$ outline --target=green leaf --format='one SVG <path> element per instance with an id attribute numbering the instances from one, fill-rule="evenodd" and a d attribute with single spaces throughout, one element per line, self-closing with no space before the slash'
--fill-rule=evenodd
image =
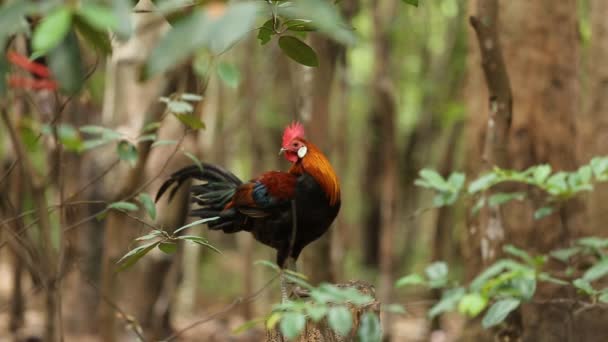
<path id="1" fill-rule="evenodd" d="M 403 1 L 407 4 L 417 7 L 419 6 L 419 0 L 401 0 Z"/>
<path id="2" fill-rule="evenodd" d="M 163 252 L 167 254 L 173 254 L 175 253 L 177 249 L 177 245 L 175 243 L 169 242 L 161 242 L 158 246 L 159 249 Z"/>
<path id="3" fill-rule="evenodd" d="M 298 38 L 291 36 L 281 36 L 278 42 L 281 49 L 286 55 L 295 61 L 303 65 L 313 67 L 317 67 L 319 64 L 317 55 L 315 51 L 309 46 Z"/>
<path id="4" fill-rule="evenodd" d="M 118 26 L 118 21 L 115 15 L 112 10 L 106 7 L 100 6 L 94 4 L 88 3 L 84 3 L 78 10 L 77 15 L 82 17 L 87 23 L 97 30 L 102 31 L 114 29 Z"/>
<path id="5" fill-rule="evenodd" d="M 75 33 L 72 31 L 67 33 L 59 45 L 48 52 L 48 64 L 56 81 L 59 83 L 61 90 L 69 94 L 74 94 L 81 90 L 84 80 L 84 70 L 82 64 L 82 60 L 80 52 L 80 45 Z"/>
<path id="6" fill-rule="evenodd" d="M 583 279 L 589 282 L 599 279 L 607 275 L 608 273 L 608 258 L 599 261 L 586 271 L 583 276 Z"/>
<path id="7" fill-rule="evenodd" d="M 138 153 L 137 148 L 133 144 L 125 140 L 121 140 L 117 145 L 117 153 L 120 160 L 127 161 L 133 168 L 137 161 L 138 157 Z"/>
<path id="8" fill-rule="evenodd" d="M 203 168 L 201 161 L 196 157 L 196 156 L 189 152 L 185 151 L 183 153 L 197 165 L 202 172 Z"/>
<path id="9" fill-rule="evenodd" d="M 62 6 L 52 12 L 45 18 L 42 21 L 37 27 L 32 38 L 32 45 L 35 51 L 39 53 L 44 54 L 58 45 L 64 38 L 68 32 L 72 21 L 72 11 L 67 7 Z"/>
<path id="10" fill-rule="evenodd" d="M 194 221 L 179 228 L 174 231 L 173 234 L 176 234 L 188 228 L 201 224 L 215 220 L 216 220 L 220 217 L 213 217 L 209 218 L 206 218 Z"/>
<path id="11" fill-rule="evenodd" d="M 329 325 L 336 333 L 342 336 L 347 336 L 350 331 L 352 327 L 352 315 L 349 309 L 343 306 L 338 306 L 334 307 L 330 307 L 327 317 Z"/>
<path id="12" fill-rule="evenodd" d="M 341 14 L 337 5 L 330 1 L 318 0 L 307 0 L 305 1 L 298 1 L 288 2 L 287 5 L 279 8 L 279 15 L 292 19 L 305 20 L 311 21 L 311 25 L 332 39 L 346 45 L 351 45 L 355 43 L 357 38 L 352 28 L 344 19 Z"/>
<path id="13" fill-rule="evenodd" d="M 551 173 L 552 170 L 550 165 L 545 164 L 543 165 L 539 165 L 534 168 L 533 177 L 536 184 L 541 184 L 547 180 L 547 179 Z"/>
<path id="14" fill-rule="evenodd" d="M 76 152 L 80 152 L 83 148 L 83 143 L 78 133 L 74 127 L 70 125 L 66 124 L 62 124 L 57 127 L 57 132 L 60 142 L 67 150 Z"/>
<path id="15" fill-rule="evenodd" d="M 357 334 L 360 342 L 380 342 L 382 338 L 382 332 L 381 328 L 380 321 L 377 315 L 371 312 L 366 312 L 362 317 L 360 322 L 359 327 Z"/>
<path id="16" fill-rule="evenodd" d="M 268 330 L 272 330 L 280 320 L 282 316 L 282 313 L 280 312 L 273 312 L 268 318 L 266 321 L 266 327 Z"/>
<path id="17" fill-rule="evenodd" d="M 268 20 L 259 28 L 259 29 L 257 37 L 258 40 L 260 40 L 260 44 L 263 45 L 267 44 L 271 39 L 272 35 L 276 34 L 275 33 L 273 27 L 273 20 L 272 18 Z"/>
<path id="18" fill-rule="evenodd" d="M 283 336 L 289 340 L 292 340 L 299 336 L 304 328 L 306 323 L 306 319 L 304 315 L 300 313 L 294 312 L 288 312 L 283 315 L 281 319 L 280 325 L 280 329 Z"/>
<path id="19" fill-rule="evenodd" d="M 318 322 L 324 318 L 328 311 L 328 309 L 326 305 L 320 304 L 316 304 L 318 305 L 311 305 L 306 308 L 306 311 L 308 315 L 313 321 Z"/>
<path id="20" fill-rule="evenodd" d="M 155 230 L 150 233 L 143 236 L 139 237 L 134 240 L 138 241 L 142 241 L 149 240 L 155 238 L 157 238 L 163 235 L 163 232 L 159 230 Z"/>
<path id="21" fill-rule="evenodd" d="M 577 240 L 577 244 L 578 244 L 582 246 L 587 247 L 598 250 L 606 248 L 608 248 L 608 239 L 605 239 L 597 237 L 587 237 Z"/>
<path id="22" fill-rule="evenodd" d="M 176 238 L 178 239 L 185 240 L 208 248 L 214 251 L 219 254 L 222 254 L 221 251 L 212 245 L 205 239 L 199 236 L 185 235 L 184 236 L 180 236 Z"/>
<path id="23" fill-rule="evenodd" d="M 550 252 L 551 256 L 563 262 L 567 262 L 571 257 L 579 253 L 581 249 L 578 247 L 572 247 L 568 248 L 560 249 Z"/>
<path id="24" fill-rule="evenodd" d="M 488 302 L 487 298 L 476 292 L 470 293 L 462 297 L 458 306 L 458 309 L 460 313 L 467 315 L 470 317 L 475 317 L 484 310 Z"/>
<path id="25" fill-rule="evenodd" d="M 267 260 L 258 260 L 253 263 L 256 265 L 262 265 L 267 267 L 277 272 L 280 272 L 280 267 L 276 264 Z"/>
<path id="26" fill-rule="evenodd" d="M 425 280 L 421 275 L 417 274 L 411 274 L 401 278 L 397 281 L 395 285 L 397 288 L 402 287 L 408 285 L 422 285 L 427 284 Z"/>
<path id="27" fill-rule="evenodd" d="M 180 93 L 180 98 L 185 101 L 197 102 L 202 100 L 203 98 L 203 96 L 197 94 L 189 93 L 182 93 L 181 95 Z"/>
<path id="28" fill-rule="evenodd" d="M 555 211 L 555 208 L 551 207 L 543 207 L 536 210 L 533 215 L 535 220 L 538 220 L 550 215 Z"/>
<path id="29" fill-rule="evenodd" d="M 465 289 L 461 287 L 450 289 L 443 292 L 441 300 L 430 309 L 428 313 L 428 317 L 432 318 L 444 312 L 454 310 L 461 299 L 465 294 Z"/>
<path id="30" fill-rule="evenodd" d="M 525 199 L 525 193 L 520 192 L 516 192 L 514 193 L 496 193 L 490 196 L 488 202 L 490 206 L 494 207 L 499 206 L 508 202 L 515 200 L 521 201 Z"/>
<path id="31" fill-rule="evenodd" d="M 606 288 L 604 288 L 601 292 L 601 293 L 598 298 L 599 301 L 603 303 L 608 303 L 608 289 Z"/>
<path id="32" fill-rule="evenodd" d="M 510 245 L 507 245 L 503 246 L 503 251 L 508 254 L 510 254 L 519 258 L 526 262 L 528 265 L 535 266 L 535 262 L 533 258 L 525 251 L 514 246 L 509 244 Z"/>
<path id="33" fill-rule="evenodd" d="M 175 100 L 171 100 L 167 103 L 167 107 L 171 113 L 178 114 L 190 114 L 192 113 L 194 109 L 193 105 L 188 102 L 184 101 Z"/>
<path id="34" fill-rule="evenodd" d="M 97 30 L 79 16 L 75 16 L 74 19 L 74 27 L 77 33 L 79 33 L 89 45 L 91 48 L 96 49 L 100 51 L 105 55 L 111 54 L 112 49 L 110 39 L 108 33 L 105 31 L 101 31 Z"/>
<path id="35" fill-rule="evenodd" d="M 481 273 L 471 282 L 470 286 L 471 290 L 476 291 L 480 291 L 483 286 L 492 278 L 498 275 L 506 270 L 518 270 L 520 271 L 529 270 L 529 268 L 516 262 L 512 260 L 502 259 L 497 261 Z"/>
<path id="36" fill-rule="evenodd" d="M 151 54 L 146 67 L 146 74 L 150 76 L 164 72 L 180 63 L 201 48 L 208 48 L 215 54 L 223 52 L 229 48 L 254 28 L 258 10 L 260 4 L 252 2 L 242 2 L 228 5 L 220 18 L 212 17 L 203 9 L 197 9 L 190 15 L 177 22 L 173 27 L 161 40 Z"/>
<path id="37" fill-rule="evenodd" d="M 3 4 L 0 8 L 0 27 L 0 46 L 5 47 L 6 41 L 8 37 L 16 33 L 28 31 L 30 26 L 26 20 L 26 15 L 32 12 L 36 5 L 27 1 L 12 1 L 10 2 L 3 2 Z M 1 60 L 5 58 L 0 58 Z"/>
<path id="38" fill-rule="evenodd" d="M 520 304 L 520 300 L 512 298 L 503 299 L 496 302 L 490 307 L 485 315 L 482 320 L 482 326 L 485 328 L 489 328 L 498 324 L 504 321 L 510 312 L 516 309 Z"/>
<path id="39" fill-rule="evenodd" d="M 591 285 L 588 281 L 582 278 L 576 278 L 572 283 L 574 287 L 580 290 L 584 293 L 588 295 L 593 295 L 597 292 Z"/>
<path id="40" fill-rule="evenodd" d="M 437 288 L 442 287 L 446 285 L 448 280 L 447 278 L 448 274 L 448 267 L 446 263 L 441 261 L 439 261 L 431 264 L 425 269 L 425 273 L 429 281 L 429 286 L 432 288 Z"/>
<path id="41" fill-rule="evenodd" d="M 485 190 L 491 186 L 495 184 L 495 183 L 498 179 L 497 175 L 494 173 L 488 173 L 475 180 L 469 184 L 468 191 L 471 195 L 472 194 Z"/>
<path id="42" fill-rule="evenodd" d="M 230 88 L 235 89 L 237 88 L 240 82 L 240 73 L 238 68 L 233 64 L 224 62 L 220 62 L 217 68 L 217 72 L 219 77 L 224 83 L 224 84 Z"/>
<path id="43" fill-rule="evenodd" d="M 120 202 L 115 202 L 110 204 L 107 208 L 109 209 L 113 209 L 129 211 L 137 211 L 139 207 L 135 204 L 129 202 L 123 201 L 118 201 Z"/>
<path id="44" fill-rule="evenodd" d="M 288 31 L 299 32 L 310 32 L 318 30 L 314 27 L 311 20 L 299 19 L 292 19 L 285 22 Z"/>
<path id="45" fill-rule="evenodd" d="M 257 319 L 253 319 L 246 322 L 242 324 L 236 328 L 232 330 L 232 334 L 237 335 L 242 333 L 253 328 L 255 326 L 263 322 L 264 320 L 263 318 L 259 318 Z"/>
<path id="46" fill-rule="evenodd" d="M 130 251 L 119 260 L 116 264 L 120 265 L 117 271 L 118 272 L 122 271 L 130 267 L 136 263 L 140 259 L 158 245 L 160 244 L 160 241 L 155 241 L 138 247 Z"/>
<path id="47" fill-rule="evenodd" d="M 436 171 L 431 169 L 423 169 L 419 171 L 419 175 L 423 182 L 417 182 L 416 184 L 420 186 L 428 188 L 435 189 L 439 191 L 444 191 L 448 192 L 452 190 L 449 183 Z"/>
<path id="48" fill-rule="evenodd" d="M 197 117 L 193 115 L 189 114 L 174 114 L 180 122 L 181 122 L 188 127 L 195 130 L 201 129 L 205 129 L 205 124 Z"/>
<path id="49" fill-rule="evenodd" d="M 548 282 L 559 285 L 566 286 L 570 284 L 569 282 L 553 277 L 552 276 L 548 274 L 543 272 L 538 275 L 538 279 L 542 281 Z"/>
<path id="50" fill-rule="evenodd" d="M 141 193 L 138 197 L 139 202 L 142 204 L 147 213 L 153 221 L 154 220 L 156 219 L 156 209 L 154 201 L 148 193 Z"/>
<path id="51" fill-rule="evenodd" d="M 407 313 L 405 309 L 402 305 L 398 304 L 390 304 L 386 305 L 383 305 L 382 310 L 388 312 L 399 314 L 405 314 Z"/>

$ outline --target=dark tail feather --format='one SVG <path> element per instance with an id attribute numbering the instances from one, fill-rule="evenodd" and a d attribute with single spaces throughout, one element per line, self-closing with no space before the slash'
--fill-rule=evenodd
<path id="1" fill-rule="evenodd" d="M 225 206 L 230 202 L 238 186 L 242 184 L 242 181 L 229 171 L 217 166 L 203 163 L 201 168 L 197 165 L 192 165 L 184 168 L 172 174 L 168 180 L 163 183 L 158 192 L 156 198 L 156 202 L 160 199 L 164 193 L 171 189 L 169 193 L 169 200 L 171 200 L 181 185 L 190 178 L 204 182 L 202 184 L 198 184 L 191 186 L 190 191 L 192 198 L 192 202 L 198 204 L 199 207 L 193 208 L 190 213 L 190 216 L 197 216 L 203 219 L 216 217 L 219 219 L 208 222 L 209 229 L 220 229 L 226 232 L 234 232 L 238 230 L 238 224 L 235 224 L 236 211 L 234 209 L 224 210 Z"/>
<path id="2" fill-rule="evenodd" d="M 209 192 L 205 189 L 214 190 L 234 190 L 237 186 L 242 184 L 242 181 L 232 173 L 218 166 L 210 164 L 202 163 L 202 169 L 197 165 L 192 165 L 184 168 L 172 174 L 169 179 L 162 184 L 156 196 L 155 201 L 158 201 L 169 188 L 175 184 L 175 186 L 169 194 L 169 199 L 170 201 L 178 189 L 186 180 L 191 179 L 201 180 L 206 182 L 206 184 L 198 185 L 193 187 L 193 191 L 201 194 Z"/>

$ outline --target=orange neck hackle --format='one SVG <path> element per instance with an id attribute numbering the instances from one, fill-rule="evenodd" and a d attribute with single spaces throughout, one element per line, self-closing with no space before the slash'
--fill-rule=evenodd
<path id="1" fill-rule="evenodd" d="M 323 153 L 312 143 L 305 141 L 307 149 L 307 154 L 291 167 L 289 171 L 291 173 L 300 174 L 305 172 L 311 175 L 319 184 L 328 197 L 330 205 L 335 205 L 340 199 L 340 187 L 337 175 L 329 161 Z"/>

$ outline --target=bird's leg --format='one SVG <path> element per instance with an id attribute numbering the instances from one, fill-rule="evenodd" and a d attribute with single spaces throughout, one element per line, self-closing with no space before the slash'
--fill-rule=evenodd
<path id="1" fill-rule="evenodd" d="M 292 289 L 293 284 L 289 281 L 285 275 L 285 270 L 287 269 L 296 272 L 296 262 L 292 257 L 288 257 L 285 263 L 285 268 L 281 269 L 280 280 L 282 302 L 285 303 L 293 292 Z"/>

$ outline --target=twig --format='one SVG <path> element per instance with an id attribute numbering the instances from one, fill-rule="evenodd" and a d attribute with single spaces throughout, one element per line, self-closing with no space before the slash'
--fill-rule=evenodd
<path id="1" fill-rule="evenodd" d="M 242 304 L 251 302 L 257 299 L 261 293 L 269 287 L 279 276 L 278 272 L 277 274 L 259 289 L 257 291 L 246 297 L 239 297 L 234 300 L 231 304 L 227 306 L 223 309 L 198 320 L 179 330 L 168 337 L 162 340 L 162 342 L 169 342 L 173 340 L 178 337 L 185 332 L 199 325 L 210 321 L 218 317 L 226 314 Z"/>

